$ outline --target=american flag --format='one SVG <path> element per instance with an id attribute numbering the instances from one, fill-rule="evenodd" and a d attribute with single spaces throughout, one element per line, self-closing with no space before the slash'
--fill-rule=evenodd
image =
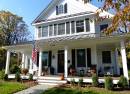
<path id="1" fill-rule="evenodd" d="M 35 45 L 33 45 L 32 58 L 35 64 L 36 62 L 36 58 L 35 53 L 37 53 L 37 49 L 36 49 Z"/>

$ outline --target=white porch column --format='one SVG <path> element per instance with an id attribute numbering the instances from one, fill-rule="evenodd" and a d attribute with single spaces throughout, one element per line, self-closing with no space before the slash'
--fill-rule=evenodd
<path id="1" fill-rule="evenodd" d="M 115 50 L 116 58 L 116 63 L 117 75 L 120 75 L 120 70 L 119 63 L 118 52 L 119 51 Z"/>
<path id="2" fill-rule="evenodd" d="M 7 55 L 6 62 L 6 67 L 5 74 L 9 74 L 9 70 L 10 58 L 10 51 L 7 51 Z"/>
<path id="3" fill-rule="evenodd" d="M 127 62 L 126 55 L 126 51 L 124 47 L 125 46 L 124 41 L 125 40 L 121 40 L 121 49 L 122 61 L 123 69 L 124 77 L 126 77 L 128 81 L 128 78 L 129 80 L 128 73 Z"/>
<path id="4" fill-rule="evenodd" d="M 22 63 L 22 69 L 25 68 L 25 56 L 23 52 L 22 57 L 22 61 L 23 65 Z"/>
<path id="5" fill-rule="evenodd" d="M 97 68 L 96 67 L 97 70 L 96 71 L 98 76 L 98 68 L 97 55 L 97 47 L 95 43 L 94 47 L 94 51 L 95 55 L 94 53 L 95 57 L 95 64 Z"/>
<path id="6" fill-rule="evenodd" d="M 68 61 L 67 63 L 68 59 L 68 46 L 66 45 L 64 46 L 65 56 L 65 77 L 68 77 Z"/>
<path id="7" fill-rule="evenodd" d="M 28 68 L 28 56 L 26 54 L 25 59 L 25 68 Z"/>
<path id="8" fill-rule="evenodd" d="M 42 72 L 42 48 L 40 48 L 39 53 L 39 71 L 38 76 L 41 76 Z"/>
<path id="9" fill-rule="evenodd" d="M 32 66 L 33 62 L 32 64 L 32 58 L 30 58 L 30 70 L 32 70 Z"/>

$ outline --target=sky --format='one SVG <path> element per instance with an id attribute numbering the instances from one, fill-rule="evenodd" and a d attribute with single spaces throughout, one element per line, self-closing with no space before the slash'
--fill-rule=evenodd
<path id="1" fill-rule="evenodd" d="M 31 24 L 36 18 L 48 5 L 52 0 L 0 0 L 0 11 L 2 10 L 9 11 L 13 14 L 15 14 L 19 16 L 23 17 L 23 19 L 29 27 L 29 30 L 34 37 L 34 32 L 35 30 L 33 26 L 31 26 Z M 103 4 L 101 2 L 97 3 L 97 0 L 94 0 L 90 3 L 98 7 L 99 7 Z"/>

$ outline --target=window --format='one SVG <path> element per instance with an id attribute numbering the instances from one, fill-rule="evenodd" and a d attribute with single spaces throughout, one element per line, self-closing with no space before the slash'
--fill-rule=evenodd
<path id="1" fill-rule="evenodd" d="M 66 22 L 66 33 L 69 34 L 70 34 L 70 23 L 68 22 Z"/>
<path id="2" fill-rule="evenodd" d="M 63 9 L 63 5 L 60 5 L 59 8 L 59 14 L 60 14 L 64 13 Z"/>
<path id="3" fill-rule="evenodd" d="M 103 63 L 111 63 L 111 52 L 109 51 L 102 51 L 102 59 Z"/>
<path id="4" fill-rule="evenodd" d="M 81 21 L 76 21 L 76 25 L 77 33 L 82 32 L 84 32 L 84 20 L 79 20 Z"/>
<path id="5" fill-rule="evenodd" d="M 90 30 L 90 25 L 89 18 L 87 18 L 86 20 L 85 18 L 86 28 L 86 32 L 89 32 Z"/>
<path id="6" fill-rule="evenodd" d="M 54 36 L 58 35 L 57 34 L 57 24 L 54 24 Z"/>
<path id="7" fill-rule="evenodd" d="M 47 37 L 48 35 L 48 26 L 43 26 L 42 29 L 42 37 Z"/>
<path id="8" fill-rule="evenodd" d="M 43 52 L 42 59 L 42 66 L 47 66 L 48 58 L 48 52 Z"/>
<path id="9" fill-rule="evenodd" d="M 72 34 L 75 33 L 75 22 L 73 21 L 71 21 L 71 30 Z"/>
<path id="10" fill-rule="evenodd" d="M 105 25 L 100 25 L 100 32 L 104 29 L 108 27 L 108 24 L 103 24 Z"/>
<path id="11" fill-rule="evenodd" d="M 38 38 L 41 38 L 41 34 L 42 36 L 41 31 L 41 27 L 38 27 Z"/>
<path id="12" fill-rule="evenodd" d="M 62 24 L 58 24 L 58 35 L 64 35 L 65 33 L 65 23 L 60 23 Z"/>
<path id="13" fill-rule="evenodd" d="M 49 36 L 52 36 L 53 32 L 53 26 L 51 24 L 49 27 Z"/>
<path id="14" fill-rule="evenodd" d="M 86 67 L 86 60 L 85 53 L 85 49 L 80 49 L 78 50 L 77 51 L 77 67 Z"/>

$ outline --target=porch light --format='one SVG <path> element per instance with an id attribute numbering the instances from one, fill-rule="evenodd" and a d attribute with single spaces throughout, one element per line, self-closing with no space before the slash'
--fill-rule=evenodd
<path id="1" fill-rule="evenodd" d="M 55 59 L 54 53 L 52 56 L 52 59 Z"/>

